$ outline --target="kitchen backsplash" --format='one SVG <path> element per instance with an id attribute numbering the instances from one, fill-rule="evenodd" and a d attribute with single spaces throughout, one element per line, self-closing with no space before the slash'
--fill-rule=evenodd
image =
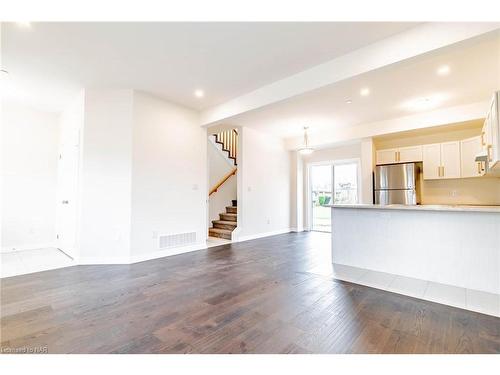
<path id="1" fill-rule="evenodd" d="M 482 205 L 500 205 L 500 178 L 492 178 L 480 177 L 478 178 L 440 180 L 426 180 L 422 181 L 422 204 L 459 204 Z"/>

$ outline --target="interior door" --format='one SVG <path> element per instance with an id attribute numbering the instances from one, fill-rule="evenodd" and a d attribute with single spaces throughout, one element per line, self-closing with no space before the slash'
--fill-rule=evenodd
<path id="1" fill-rule="evenodd" d="M 460 169 L 460 141 L 454 141 L 452 142 L 446 142 L 441 144 L 441 162 L 442 168 L 442 178 L 460 178 L 461 174 Z"/>
<path id="2" fill-rule="evenodd" d="M 77 244 L 77 212 L 78 208 L 77 199 L 79 152 L 79 145 L 72 142 L 60 145 L 60 152 L 58 166 L 58 181 L 56 221 L 56 231 L 57 235 L 56 239 L 57 247 L 73 258 L 76 258 Z"/>

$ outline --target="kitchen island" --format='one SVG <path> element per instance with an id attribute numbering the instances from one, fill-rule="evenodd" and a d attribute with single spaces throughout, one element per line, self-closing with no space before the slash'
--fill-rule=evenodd
<path id="1" fill-rule="evenodd" d="M 332 261 L 334 265 L 348 266 L 375 271 L 496 294 L 500 294 L 500 206 L 478 206 L 418 205 L 414 206 L 396 205 L 332 205 Z"/>

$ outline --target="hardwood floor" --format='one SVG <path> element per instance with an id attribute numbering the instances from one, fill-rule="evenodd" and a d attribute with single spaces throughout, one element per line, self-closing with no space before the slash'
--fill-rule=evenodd
<path id="1" fill-rule="evenodd" d="M 333 280 L 331 276 L 330 239 L 329 234 L 313 233 L 292 233 L 257 240 L 216 247 L 201 251 L 129 265 L 97 266 L 79 266 L 8 278 L 1 280 L 1 344 L 3 352 L 17 348 L 46 348 L 49 353 L 500 353 L 500 319 L 362 286 Z"/>

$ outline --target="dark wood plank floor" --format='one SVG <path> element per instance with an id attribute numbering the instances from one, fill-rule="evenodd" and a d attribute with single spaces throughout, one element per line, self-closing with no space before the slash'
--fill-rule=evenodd
<path id="1" fill-rule="evenodd" d="M 49 353 L 500 353 L 500 319 L 353 284 L 333 280 L 331 276 L 330 235 L 315 233 L 282 235 L 124 266 L 80 266 L 3 279 L 1 283 L 1 349 L 46 347 Z"/>

